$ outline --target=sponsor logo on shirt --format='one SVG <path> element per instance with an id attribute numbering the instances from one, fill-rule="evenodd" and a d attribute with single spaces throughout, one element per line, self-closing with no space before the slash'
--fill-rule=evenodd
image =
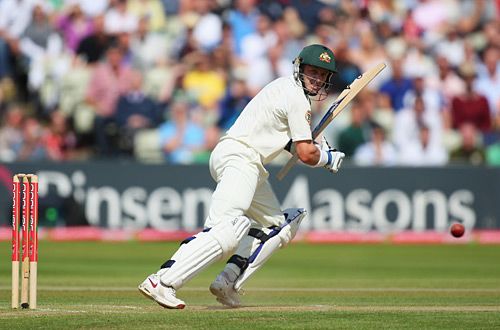
<path id="1" fill-rule="evenodd" d="M 311 110 L 308 110 L 305 115 L 305 118 L 309 125 L 310 123 L 311 125 L 311 116 L 312 118 Z"/>

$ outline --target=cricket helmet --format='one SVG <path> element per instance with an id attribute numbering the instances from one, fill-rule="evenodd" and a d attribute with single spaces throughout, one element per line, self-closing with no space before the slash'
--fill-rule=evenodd
<path id="1" fill-rule="evenodd" d="M 325 98 L 331 85 L 330 80 L 333 74 L 337 72 L 336 61 L 333 52 L 328 47 L 318 44 L 313 44 L 303 48 L 294 61 L 294 77 L 298 84 L 299 83 L 306 93 L 306 94 L 314 96 L 316 95 L 305 89 L 303 80 L 304 76 L 303 69 L 303 65 L 310 65 L 324 69 L 330 72 L 324 84 L 323 88 L 324 92 L 323 93 Z"/>

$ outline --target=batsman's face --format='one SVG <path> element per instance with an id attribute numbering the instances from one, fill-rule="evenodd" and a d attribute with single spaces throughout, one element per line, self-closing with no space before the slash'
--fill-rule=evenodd
<path id="1" fill-rule="evenodd" d="M 313 94 L 317 94 L 325 85 L 328 79 L 329 71 L 322 68 L 317 67 L 309 65 L 304 65 L 303 74 L 304 87 Z"/>

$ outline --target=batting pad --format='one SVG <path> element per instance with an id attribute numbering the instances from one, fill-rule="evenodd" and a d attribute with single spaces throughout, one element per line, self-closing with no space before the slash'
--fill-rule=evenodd
<path id="1" fill-rule="evenodd" d="M 266 262 L 274 252 L 280 248 L 285 247 L 295 237 L 301 222 L 307 213 L 303 208 L 292 208 L 284 211 L 286 217 L 285 220 L 281 226 L 271 230 L 267 235 L 267 239 L 249 237 L 251 236 L 246 236 L 245 239 L 253 239 L 251 254 L 248 259 L 248 265 L 242 272 L 236 281 L 234 287 L 236 291 L 239 291 L 248 278 Z"/>
<path id="2" fill-rule="evenodd" d="M 235 250 L 242 238 L 247 234 L 250 227 L 250 220 L 246 217 L 242 216 L 229 221 L 222 222 L 210 229 L 199 233 L 182 245 L 167 263 L 167 267 L 160 270 L 158 274 L 163 285 L 179 289 L 193 277 L 214 262 L 231 253 Z"/>

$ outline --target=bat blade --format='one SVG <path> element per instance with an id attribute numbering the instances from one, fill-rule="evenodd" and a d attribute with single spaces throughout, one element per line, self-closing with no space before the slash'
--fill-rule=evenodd
<path id="1" fill-rule="evenodd" d="M 346 87 L 331 106 L 320 121 L 312 131 L 312 136 L 313 140 L 317 138 L 333 120 L 356 96 L 361 90 L 365 87 L 386 67 L 386 63 L 380 63 L 355 79 L 348 87 Z M 298 159 L 298 155 L 294 152 L 292 156 L 284 166 L 280 170 L 277 175 L 278 180 L 282 180 L 293 166 L 294 166 Z"/>

